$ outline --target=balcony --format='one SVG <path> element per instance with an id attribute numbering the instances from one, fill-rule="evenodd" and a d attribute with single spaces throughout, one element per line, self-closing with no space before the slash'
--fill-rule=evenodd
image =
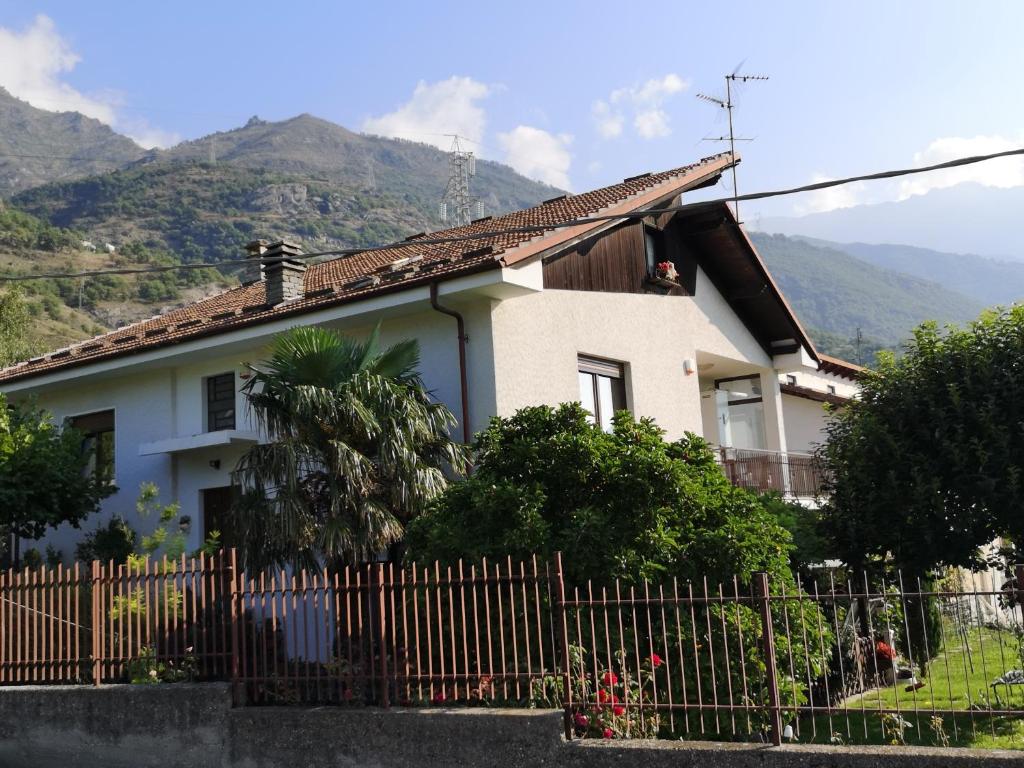
<path id="1" fill-rule="evenodd" d="M 824 474 L 818 461 L 812 454 L 794 453 L 782 453 L 773 451 L 720 447 L 718 451 L 718 459 L 726 476 L 733 485 L 762 493 L 774 491 L 787 498 L 813 499 L 819 495 L 823 484 Z"/>

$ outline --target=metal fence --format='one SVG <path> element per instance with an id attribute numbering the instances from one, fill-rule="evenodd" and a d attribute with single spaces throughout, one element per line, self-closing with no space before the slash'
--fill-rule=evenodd
<path id="1" fill-rule="evenodd" d="M 741 449 L 722 447 L 719 451 L 719 460 L 725 474 L 733 485 L 760 492 L 774 491 L 784 496 L 796 498 L 815 498 L 820 494 L 824 479 L 824 472 L 817 458 L 811 454 L 785 453 L 765 450 Z"/>
<path id="2" fill-rule="evenodd" d="M 172 681 L 186 679 L 231 681 L 237 704 L 442 705 L 477 703 L 564 708 L 566 736 L 743 739 L 779 743 L 788 736 L 805 741 L 960 743 L 981 733 L 1002 733 L 1024 718 L 1024 568 L 1017 567 L 1015 581 L 952 575 L 933 583 L 842 578 L 833 572 L 775 581 L 756 573 L 752 582 L 697 582 L 566 584 L 562 559 L 399 566 L 381 562 L 332 572 L 241 573 L 230 551 L 219 557 L 173 561 L 31 569 L 0 574 L 0 685 Z"/>

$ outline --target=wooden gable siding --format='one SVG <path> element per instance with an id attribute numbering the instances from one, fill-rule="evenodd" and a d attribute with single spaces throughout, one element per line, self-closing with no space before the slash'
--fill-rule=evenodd
<path id="1" fill-rule="evenodd" d="M 544 288 L 571 290 L 640 293 L 645 291 L 646 265 L 642 224 L 638 222 L 629 222 L 582 242 L 545 262 L 543 266 Z"/>
<path id="2" fill-rule="evenodd" d="M 663 216 L 658 224 L 666 228 L 661 231 L 665 258 L 673 262 L 680 275 L 680 288 L 667 288 L 650 283 L 647 266 L 644 233 L 644 223 L 640 221 L 629 222 L 589 239 L 563 252 L 545 260 L 543 267 L 544 288 L 551 289 L 627 293 L 668 293 L 672 295 L 693 295 L 696 274 L 696 261 L 683 241 L 675 221 Z"/>

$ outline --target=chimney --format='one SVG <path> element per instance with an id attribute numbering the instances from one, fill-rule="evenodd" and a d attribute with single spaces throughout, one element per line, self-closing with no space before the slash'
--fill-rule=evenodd
<path id="1" fill-rule="evenodd" d="M 304 274 L 307 268 L 307 263 L 295 257 L 301 256 L 301 252 L 297 245 L 284 241 L 278 241 L 269 245 L 261 255 L 263 280 L 266 286 L 267 304 L 272 306 L 302 298 L 304 294 Z"/>
<path id="2" fill-rule="evenodd" d="M 260 281 L 264 279 L 263 266 L 259 261 L 261 257 L 267 249 L 268 241 L 260 239 L 251 241 L 246 245 L 247 257 L 251 264 L 245 267 L 243 281 L 248 282 Z"/>

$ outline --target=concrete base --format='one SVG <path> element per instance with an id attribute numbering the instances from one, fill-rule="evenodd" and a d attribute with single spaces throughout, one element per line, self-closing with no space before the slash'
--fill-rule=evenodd
<path id="1" fill-rule="evenodd" d="M 563 741 L 561 712 L 551 710 L 300 708 L 232 708 L 227 684 L 140 686 L 0 688 L 0 767 L 5 768 L 280 768 L 512 768 L 540 766 L 559 768 L 619 768 L 638 765 L 648 768 L 956 768 L 1024 767 L 1024 753 L 957 749 L 869 747 L 788 746 L 773 748 L 758 745 L 644 741 Z"/>

